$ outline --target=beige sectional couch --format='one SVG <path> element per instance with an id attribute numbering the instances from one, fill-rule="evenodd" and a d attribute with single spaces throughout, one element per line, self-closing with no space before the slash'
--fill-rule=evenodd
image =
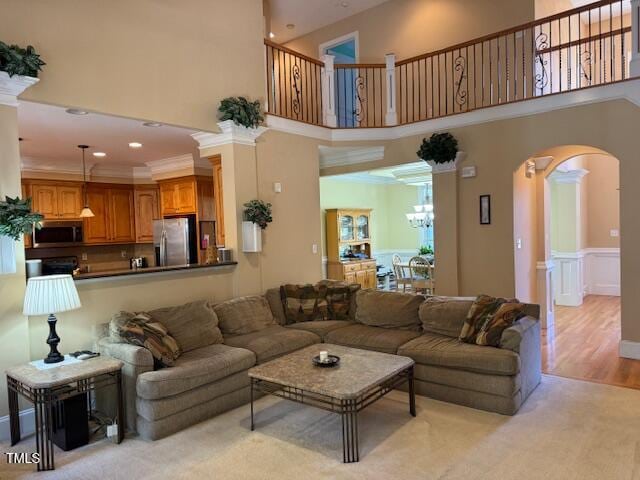
<path id="1" fill-rule="evenodd" d="M 255 365 L 313 344 L 324 342 L 408 356 L 416 360 L 415 375 L 417 393 L 440 400 L 508 415 L 514 414 L 541 380 L 539 307 L 527 304 L 527 315 L 503 332 L 500 348 L 481 346 L 459 342 L 457 338 L 474 298 L 444 297 L 426 297 L 364 289 L 357 293 L 347 320 L 323 320 L 288 324 L 277 288 L 268 290 L 264 296 L 232 301 L 213 307 L 203 302 L 158 311 L 166 328 L 187 346 L 173 367 L 154 370 L 154 362 L 149 350 L 121 342 L 109 329 L 109 323 L 102 326 L 97 344 L 101 353 L 118 358 L 124 362 L 125 401 L 128 427 L 146 439 L 158 439 L 223 412 L 249 402 L 249 382 L 247 370 Z"/>

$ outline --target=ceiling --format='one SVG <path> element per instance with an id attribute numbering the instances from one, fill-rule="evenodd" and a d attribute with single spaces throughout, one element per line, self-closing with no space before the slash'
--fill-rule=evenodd
<path id="1" fill-rule="evenodd" d="M 190 136 L 195 130 L 163 125 L 159 127 L 145 127 L 142 121 L 93 113 L 82 115 L 75 115 L 67 113 L 65 108 L 42 104 L 21 101 L 18 110 L 19 135 L 23 139 L 20 143 L 21 157 L 31 165 L 41 163 L 49 166 L 68 165 L 76 162 L 80 165 L 81 154 L 76 145 L 85 144 L 91 146 L 87 151 L 87 165 L 107 166 L 111 169 L 118 168 L 144 167 L 146 162 L 195 153 L 198 145 Z M 143 143 L 141 148 L 134 149 L 127 146 L 131 142 Z M 93 152 L 105 152 L 107 157 L 97 158 L 92 155 Z"/>
<path id="2" fill-rule="evenodd" d="M 323 177 L 341 181 L 357 183 L 378 184 L 401 184 L 414 186 L 418 186 L 430 183 L 432 179 L 430 166 L 424 161 L 410 163 L 367 171 Z"/>
<path id="3" fill-rule="evenodd" d="M 275 36 L 273 40 L 279 43 L 284 43 L 323 27 L 383 3 L 388 0 L 270 0 L 271 20 L 271 29 Z M 287 24 L 296 25 L 293 29 L 287 28 Z"/>

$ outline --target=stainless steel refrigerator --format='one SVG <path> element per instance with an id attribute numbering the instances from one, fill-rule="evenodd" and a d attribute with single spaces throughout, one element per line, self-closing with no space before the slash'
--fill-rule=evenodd
<path id="1" fill-rule="evenodd" d="M 156 266 L 164 266 L 183 265 L 197 263 L 197 243 L 195 221 L 195 216 L 189 216 L 185 217 L 167 218 L 154 221 L 153 225 L 154 229 L 154 244 L 156 256 Z"/>

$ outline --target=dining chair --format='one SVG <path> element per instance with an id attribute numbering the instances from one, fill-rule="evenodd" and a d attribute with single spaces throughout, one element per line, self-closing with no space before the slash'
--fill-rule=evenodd
<path id="1" fill-rule="evenodd" d="M 414 292 L 423 292 L 431 295 L 435 295 L 435 286 L 434 269 L 431 263 L 426 259 L 419 256 L 415 256 L 410 259 L 409 264 L 409 275 L 411 282 L 411 287 Z"/>
<path id="2" fill-rule="evenodd" d="M 392 265 L 396 283 L 395 286 L 396 291 L 398 291 L 401 285 L 404 293 L 406 290 L 407 286 L 411 287 L 411 279 L 407 276 L 407 272 L 405 272 L 405 268 L 401 265 L 402 261 L 401 257 L 397 254 L 393 254 L 392 259 Z"/>

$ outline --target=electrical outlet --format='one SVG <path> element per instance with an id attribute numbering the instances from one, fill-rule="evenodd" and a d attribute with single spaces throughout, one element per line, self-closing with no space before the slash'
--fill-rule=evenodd
<path id="1" fill-rule="evenodd" d="M 127 258 L 128 255 L 126 250 L 122 250 L 124 251 L 121 251 L 121 258 Z"/>
<path id="2" fill-rule="evenodd" d="M 517 238 L 516 243 L 516 247 L 517 249 L 521 249 L 522 247 L 522 240 L 521 238 Z"/>
<path id="3" fill-rule="evenodd" d="M 83 261 L 87 261 L 88 259 L 87 253 L 85 252 L 84 251 L 81 255 L 81 260 Z"/>
<path id="4" fill-rule="evenodd" d="M 107 437 L 113 437 L 118 435 L 118 425 L 116 424 L 112 424 L 114 425 L 108 425 L 107 428 Z"/>
<path id="5" fill-rule="evenodd" d="M 613 237 L 619 237 L 619 230 L 617 229 L 611 229 L 610 232 L 610 236 Z"/>

